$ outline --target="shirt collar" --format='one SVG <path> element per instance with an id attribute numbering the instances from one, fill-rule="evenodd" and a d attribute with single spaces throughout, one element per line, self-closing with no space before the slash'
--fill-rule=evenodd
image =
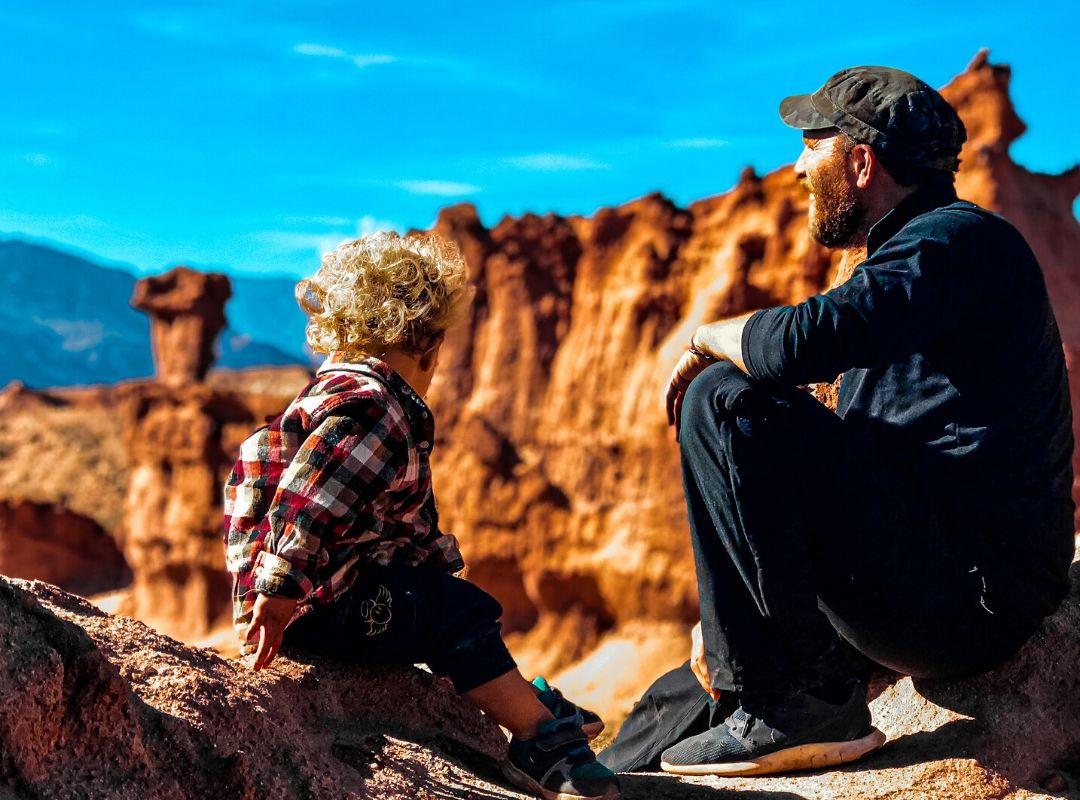
<path id="1" fill-rule="evenodd" d="M 867 238 L 867 254 L 871 255 L 915 217 L 934 209 L 956 202 L 957 198 L 955 192 L 918 189 L 906 197 L 896 206 L 888 212 L 870 228 Z"/>
<path id="2" fill-rule="evenodd" d="M 420 419 L 431 420 L 431 411 L 425 402 L 413 389 L 389 364 L 374 356 L 366 356 L 356 361 L 350 361 L 339 352 L 334 352 L 326 358 L 317 371 L 320 376 L 328 372 L 351 372 L 377 378 L 387 385 L 406 408 L 419 413 Z"/>

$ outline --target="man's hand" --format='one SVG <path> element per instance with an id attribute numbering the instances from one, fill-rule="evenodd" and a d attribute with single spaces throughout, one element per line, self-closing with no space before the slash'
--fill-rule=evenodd
<path id="1" fill-rule="evenodd" d="M 678 437 L 683 396 L 692 381 L 706 368 L 717 361 L 730 361 L 743 372 L 747 371 L 742 355 L 741 342 L 744 326 L 754 311 L 737 318 L 699 326 L 690 339 L 695 348 L 706 355 L 701 355 L 688 351 L 683 354 L 672 373 L 665 398 L 669 425 L 675 425 L 676 438 Z"/>
<path id="2" fill-rule="evenodd" d="M 244 632 L 244 639 L 246 643 L 258 636 L 258 645 L 251 666 L 251 670 L 258 671 L 269 665 L 278 653 L 286 626 L 290 620 L 297 604 L 297 599 L 275 597 L 259 594 L 255 601 L 252 621 Z"/>
<path id="3" fill-rule="evenodd" d="M 681 420 L 681 410 L 684 394 L 692 381 L 703 371 L 715 361 L 694 353 L 689 350 L 683 354 L 672 373 L 666 393 L 665 400 L 669 425 L 674 425 L 677 439 Z"/>
<path id="4" fill-rule="evenodd" d="M 690 665 L 692 671 L 704 690 L 708 694 L 715 700 L 719 700 L 721 691 L 712 688 L 705 653 L 700 620 L 691 631 L 691 650 Z"/>

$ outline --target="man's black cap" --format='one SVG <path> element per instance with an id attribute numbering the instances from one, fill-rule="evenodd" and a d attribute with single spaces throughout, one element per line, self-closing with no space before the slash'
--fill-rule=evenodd
<path id="1" fill-rule="evenodd" d="M 802 130 L 838 128 L 856 140 L 871 146 L 888 157 L 914 165 L 955 172 L 959 166 L 958 156 L 966 137 L 966 128 L 956 112 L 937 91 L 909 73 L 888 67 L 860 66 L 839 71 L 813 94 L 787 97 L 780 103 L 780 116 L 787 125 Z"/>

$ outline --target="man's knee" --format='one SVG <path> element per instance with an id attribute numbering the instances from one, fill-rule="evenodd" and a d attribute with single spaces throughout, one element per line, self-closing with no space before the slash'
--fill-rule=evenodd
<path id="1" fill-rule="evenodd" d="M 683 425 L 690 424 L 706 419 L 713 419 L 719 416 L 728 416 L 734 409 L 739 396 L 753 385 L 749 377 L 731 362 L 721 361 L 710 366 L 691 382 L 684 396 L 681 414 Z"/>

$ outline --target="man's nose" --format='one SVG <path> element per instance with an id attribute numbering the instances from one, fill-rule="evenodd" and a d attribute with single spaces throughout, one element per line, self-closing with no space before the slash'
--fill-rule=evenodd
<path id="1" fill-rule="evenodd" d="M 800 181 L 805 177 L 807 169 L 807 163 L 810 151 L 808 147 L 804 147 L 794 166 L 796 177 Z"/>

